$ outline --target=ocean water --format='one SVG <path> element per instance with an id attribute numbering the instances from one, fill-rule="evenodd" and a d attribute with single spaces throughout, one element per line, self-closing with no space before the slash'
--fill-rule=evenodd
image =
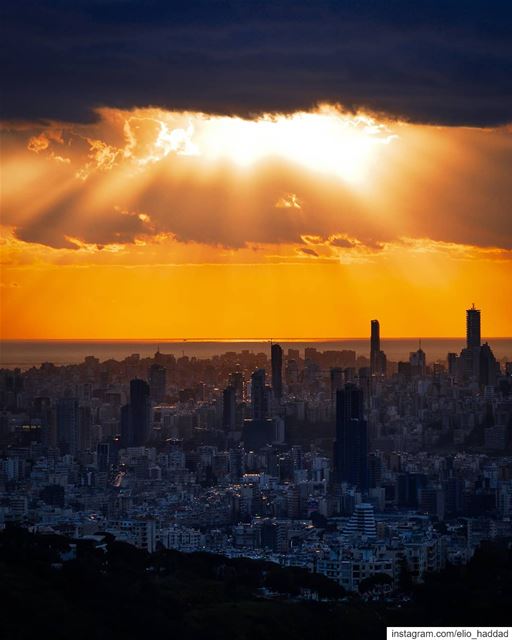
<path id="1" fill-rule="evenodd" d="M 57 365 L 73 364 L 81 362 L 87 355 L 93 355 L 103 361 L 111 358 L 121 360 L 134 353 L 138 353 L 142 357 L 152 356 L 159 348 L 162 353 L 173 354 L 178 357 L 184 355 L 205 358 L 231 351 L 249 350 L 256 353 L 265 352 L 270 356 L 270 341 L 171 341 L 167 340 L 155 341 L 120 340 L 116 341 L 81 340 L 21 340 L 0 340 L 0 367 L 26 369 L 44 362 L 52 362 Z M 355 350 L 358 355 L 369 356 L 369 338 L 354 339 L 294 341 L 286 340 L 278 341 L 285 351 L 289 348 L 300 349 L 302 353 L 305 347 L 316 347 L 319 351 L 348 349 Z M 465 338 L 426 338 L 421 340 L 421 345 L 426 354 L 428 362 L 445 359 L 448 352 L 459 352 L 465 345 Z M 396 361 L 408 358 L 410 352 L 418 349 L 418 340 L 409 338 L 386 339 L 382 338 L 380 347 L 386 352 L 388 359 Z M 491 338 L 487 340 L 497 358 L 512 361 L 512 338 Z"/>

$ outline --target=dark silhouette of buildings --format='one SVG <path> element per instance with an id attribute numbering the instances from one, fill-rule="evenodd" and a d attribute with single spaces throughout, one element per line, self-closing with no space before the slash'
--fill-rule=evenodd
<path id="1" fill-rule="evenodd" d="M 426 475 L 421 473 L 406 473 L 397 474 L 395 483 L 396 501 L 399 506 L 403 508 L 417 508 L 419 504 L 420 496 L 421 491 L 428 485 L 428 479 Z"/>
<path id="2" fill-rule="evenodd" d="M 78 442 L 78 446 L 79 450 L 86 450 L 90 448 L 91 444 L 93 417 L 91 407 L 85 406 L 79 406 Z"/>
<path id="3" fill-rule="evenodd" d="M 121 435 L 123 446 L 130 447 L 143 446 L 146 442 L 150 434 L 150 417 L 151 413 L 150 392 L 149 385 L 143 380 L 139 379 L 135 379 L 130 381 L 130 403 L 122 407 L 121 414 Z"/>
<path id="4" fill-rule="evenodd" d="M 371 320 L 371 327 L 370 350 L 370 370 L 372 375 L 385 375 L 387 366 L 387 361 L 385 353 L 380 349 L 380 325 L 378 320 Z"/>
<path id="5" fill-rule="evenodd" d="M 235 389 L 236 399 L 237 402 L 243 402 L 245 397 L 244 390 L 244 379 L 242 371 L 236 371 L 229 374 L 229 385 Z"/>
<path id="6" fill-rule="evenodd" d="M 274 396 L 279 402 L 282 397 L 282 377 L 283 355 L 283 351 L 280 345 L 276 344 L 272 344 L 271 349 L 271 382 Z"/>
<path id="7" fill-rule="evenodd" d="M 370 350 L 370 356 L 372 371 L 376 363 L 375 362 L 377 353 L 380 351 L 380 326 L 379 321 L 375 319 L 376 320 L 371 320 L 371 327 Z"/>
<path id="8" fill-rule="evenodd" d="M 236 420 L 237 402 L 236 391 L 233 386 L 228 386 L 223 392 L 223 429 L 228 432 L 236 430 Z"/>
<path id="9" fill-rule="evenodd" d="M 417 376 L 424 377 L 426 374 L 426 355 L 421 346 L 421 340 L 417 351 L 411 352 L 409 360 L 411 367 L 411 376 Z"/>
<path id="10" fill-rule="evenodd" d="M 167 375 L 165 367 L 155 362 L 149 369 L 149 379 L 150 395 L 151 399 L 158 403 L 165 401 L 166 391 L 166 379 Z"/>
<path id="11" fill-rule="evenodd" d="M 251 375 L 251 400 L 253 419 L 256 420 L 262 420 L 266 419 L 268 412 L 268 396 L 265 381 L 265 369 L 258 369 Z"/>
<path id="12" fill-rule="evenodd" d="M 257 451 L 275 442 L 283 441 L 283 436 L 284 432 L 280 428 L 283 423 L 277 418 L 266 418 L 264 419 L 248 419 L 244 421 L 242 432 L 242 440 L 245 449 L 251 451 Z"/>
<path id="13" fill-rule="evenodd" d="M 457 363 L 458 357 L 456 353 L 451 352 L 447 354 L 448 374 L 452 377 L 456 377 L 457 375 Z"/>
<path id="14" fill-rule="evenodd" d="M 43 488 L 40 493 L 40 497 L 44 503 L 51 506 L 60 508 L 64 508 L 65 504 L 65 490 L 63 486 L 56 484 L 51 484 Z"/>
<path id="15" fill-rule="evenodd" d="M 99 472 L 107 472 L 109 468 L 110 460 L 110 442 L 100 442 L 97 446 L 97 464 Z"/>
<path id="16" fill-rule="evenodd" d="M 334 403 L 336 400 L 336 394 L 338 390 L 342 389 L 344 376 L 343 375 L 343 369 L 340 367 L 333 367 L 330 371 L 331 398 Z"/>
<path id="17" fill-rule="evenodd" d="M 362 491 L 366 490 L 368 486 L 368 432 L 367 423 L 363 416 L 364 402 L 364 395 L 362 390 L 354 384 L 348 382 L 343 389 L 336 391 L 336 440 L 334 444 L 334 462 L 335 478 L 337 483 L 347 483 L 355 486 Z"/>
<path id="18" fill-rule="evenodd" d="M 481 317 L 480 310 L 475 308 L 474 303 L 471 309 L 466 310 L 466 332 L 467 348 L 477 348 L 481 346 Z"/>
<path id="19" fill-rule="evenodd" d="M 57 432 L 57 443 L 62 453 L 74 454 L 78 451 L 79 445 L 79 404 L 77 398 L 67 397 L 58 399 L 56 410 Z"/>
<path id="20" fill-rule="evenodd" d="M 499 367 L 495 357 L 488 343 L 484 343 L 479 350 L 479 382 L 480 386 L 491 386 L 496 384 L 499 371 Z"/>
<path id="21" fill-rule="evenodd" d="M 466 310 L 466 340 L 467 344 L 466 348 L 461 351 L 458 361 L 459 372 L 459 378 L 463 381 L 472 381 L 477 382 L 482 387 L 496 384 L 497 378 L 499 371 L 499 366 L 491 349 L 488 343 L 481 344 L 481 312 L 473 304 L 471 308 Z"/>

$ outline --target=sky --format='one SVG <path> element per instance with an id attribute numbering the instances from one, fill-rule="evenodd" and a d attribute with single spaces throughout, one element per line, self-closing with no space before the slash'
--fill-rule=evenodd
<path id="1" fill-rule="evenodd" d="M 364 337 L 371 318 L 378 318 L 386 337 L 459 336 L 464 334 L 464 310 L 474 302 L 482 311 L 484 337 L 512 335 L 512 4 L 505 2 L 144 2 L 19 2 L 2 5 L 1 198 L 1 329 L 3 338 L 195 338 L 232 339 Z"/>

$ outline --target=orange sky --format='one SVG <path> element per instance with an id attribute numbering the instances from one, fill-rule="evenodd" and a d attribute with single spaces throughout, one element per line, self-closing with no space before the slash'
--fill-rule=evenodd
<path id="1" fill-rule="evenodd" d="M 487 337 L 512 335 L 512 139 L 509 127 L 494 130 L 419 126 L 344 113 L 338 108 L 324 106 L 315 112 L 268 116 L 252 120 L 145 109 L 136 111 L 102 110 L 95 124 L 3 125 L 1 318 L 3 338 L 309 338 L 365 336 L 371 318 L 379 317 L 385 337 L 463 335 L 465 308 L 474 301 L 483 312 L 483 334 Z"/>

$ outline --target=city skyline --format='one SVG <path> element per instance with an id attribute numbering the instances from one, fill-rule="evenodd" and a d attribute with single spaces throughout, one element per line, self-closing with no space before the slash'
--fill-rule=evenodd
<path id="1" fill-rule="evenodd" d="M 510 358 L 497 361 L 490 346 L 481 339 L 481 311 L 473 306 L 466 309 L 467 337 L 459 352 L 448 352 L 441 361 L 429 362 L 420 342 L 404 359 L 396 362 L 386 356 L 378 319 L 369 320 L 365 356 L 351 349 L 323 349 L 268 343 L 266 351 L 231 351 L 205 358 L 173 355 L 158 349 L 148 358 L 134 352 L 120 360 L 87 356 L 79 363 L 63 366 L 46 361 L 25 371 L 0 368 L 0 486 L 4 486 L 4 507 L 0 514 L 7 526 L 31 524 L 35 531 L 63 532 L 73 523 L 79 537 L 112 535 L 152 554 L 159 549 L 214 552 L 229 557 L 251 557 L 308 568 L 353 592 L 361 590 L 366 580 L 385 573 L 391 591 L 401 600 L 404 587 L 400 578 L 404 560 L 412 572 L 411 581 L 421 584 L 427 572 L 442 570 L 447 562 L 468 563 L 481 540 L 493 539 L 493 527 L 510 534 L 512 421 Z M 477 529 L 460 530 L 461 517 Z"/>
<path id="2" fill-rule="evenodd" d="M 48 359 L 53 360 L 51 353 L 51 345 L 69 346 L 71 350 L 79 346 L 96 345 L 126 347 L 155 346 L 158 354 L 161 347 L 186 347 L 194 356 L 194 345 L 220 345 L 230 345 L 253 349 L 258 345 L 268 345 L 271 356 L 271 380 L 277 379 L 283 367 L 283 350 L 280 344 L 301 345 L 307 350 L 307 345 L 353 348 L 356 344 L 359 353 L 368 351 L 371 374 L 381 375 L 386 373 L 388 355 L 397 359 L 397 349 L 402 352 L 398 358 L 403 357 L 406 345 L 417 339 L 420 352 L 422 340 L 436 343 L 435 353 L 421 356 L 429 362 L 439 361 L 447 352 L 450 357 L 449 349 L 442 352 L 442 342 L 451 343 L 452 348 L 457 343 L 456 348 L 462 348 L 464 338 L 466 343 L 466 349 L 480 348 L 483 340 L 485 345 L 492 339 L 499 350 L 495 356 L 505 362 L 509 355 L 507 344 L 509 338 L 486 336 L 482 337 L 481 324 L 481 311 L 473 304 L 466 311 L 465 337 L 441 338 L 420 337 L 416 338 L 396 338 L 383 335 L 382 340 L 393 352 L 387 354 L 381 347 L 380 321 L 374 318 L 370 322 L 369 350 L 357 343 L 364 343 L 368 338 L 351 338 L 283 339 L 276 338 L 264 339 L 221 339 L 215 340 L 204 338 L 179 339 L 115 340 L 25 340 L 4 340 L 0 349 L 0 363 L 9 366 L 26 365 L 22 358 L 17 362 L 22 344 L 37 346 L 48 345 Z M 5 349 L 11 347 L 10 355 L 5 355 Z M 279 389 L 273 384 L 279 396 Z"/>
<path id="3" fill-rule="evenodd" d="M 58 338 L 52 337 L 47 338 L 39 336 L 22 338 L 18 337 L 3 337 L 4 342 L 21 342 L 25 341 L 56 342 L 120 342 L 133 340 L 143 342 L 155 343 L 198 342 L 242 343 L 247 342 L 263 343 L 284 342 L 330 342 L 367 339 L 363 332 L 357 335 L 346 335 L 336 334 L 321 336 L 306 335 L 302 336 L 280 335 L 275 334 L 263 336 L 244 335 L 216 337 L 207 335 L 185 336 L 159 336 L 143 337 L 139 336 L 97 337 L 62 337 Z M 449 334 L 445 333 L 437 334 L 410 332 L 409 334 L 397 335 L 387 332 L 382 337 L 383 341 L 389 340 L 430 339 L 467 339 L 469 328 L 467 319 L 465 326 L 458 321 L 458 333 Z M 373 337 L 375 325 L 375 343 L 371 340 L 370 350 L 377 354 L 380 348 L 380 320 L 374 319 L 371 323 Z M 498 335 L 487 329 L 482 335 L 482 339 L 503 338 L 512 338 L 512 324 L 507 316 L 505 327 L 510 328 L 508 332 Z M 472 311 L 480 317 L 480 309 L 476 309 L 473 302 L 472 307 L 466 310 L 467 318 L 471 317 Z M 367 318 L 364 323 L 368 324 Z M 477 338 L 480 339 L 480 332 Z"/>
<path id="4" fill-rule="evenodd" d="M 423 635 L 506 637 L 512 603 L 512 2 L 483 0 L 3 0 L 0 10 L 0 555 L 4 609 L 0 618 L 0 639 L 131 640 L 169 637 L 190 640 L 360 640 Z"/>

